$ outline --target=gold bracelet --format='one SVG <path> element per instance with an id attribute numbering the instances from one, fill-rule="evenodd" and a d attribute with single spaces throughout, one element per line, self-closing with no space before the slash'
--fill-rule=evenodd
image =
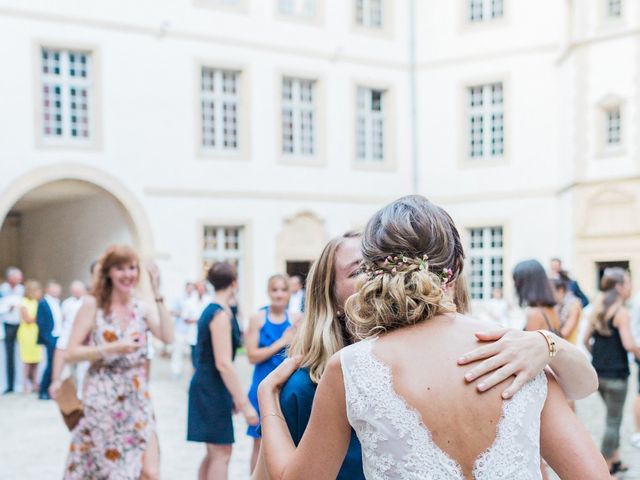
<path id="1" fill-rule="evenodd" d="M 552 333 L 546 330 L 535 330 L 539 333 L 544 337 L 547 343 L 549 351 L 549 357 L 552 358 L 556 356 L 557 352 L 557 346 L 554 338 L 553 337 Z"/>
<path id="2" fill-rule="evenodd" d="M 261 416 L 263 417 L 261 418 L 265 418 L 270 416 L 274 416 L 279 418 L 286 422 L 286 420 L 283 416 L 279 414 L 274 412 L 271 412 Z"/>

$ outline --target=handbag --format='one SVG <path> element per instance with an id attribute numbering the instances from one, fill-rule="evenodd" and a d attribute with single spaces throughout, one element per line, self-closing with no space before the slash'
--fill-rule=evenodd
<path id="1" fill-rule="evenodd" d="M 74 379 L 70 376 L 63 381 L 55 399 L 63 418 L 63 420 L 69 431 L 72 431 L 84 415 L 83 403 L 78 397 Z"/>

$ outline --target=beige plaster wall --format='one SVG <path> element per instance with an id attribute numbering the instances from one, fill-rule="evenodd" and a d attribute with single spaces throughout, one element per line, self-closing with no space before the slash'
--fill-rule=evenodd
<path id="1" fill-rule="evenodd" d="M 106 196 L 98 195 L 78 201 L 53 203 L 46 206 L 25 212 L 22 218 L 22 224 L 19 232 L 20 248 L 22 255 L 22 267 L 27 278 L 35 278 L 43 282 L 52 279 L 59 281 L 66 288 L 73 279 L 89 280 L 89 267 L 92 261 L 96 260 L 106 247 L 114 243 L 127 243 L 132 244 L 133 238 L 128 228 L 126 215 L 114 201 Z"/>

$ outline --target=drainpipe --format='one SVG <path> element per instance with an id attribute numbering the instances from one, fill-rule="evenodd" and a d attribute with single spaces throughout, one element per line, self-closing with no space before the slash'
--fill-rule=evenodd
<path id="1" fill-rule="evenodd" d="M 416 77 L 417 73 L 416 62 L 416 25 L 417 21 L 416 16 L 416 4 L 415 0 L 409 0 L 409 72 L 410 102 L 411 140 L 412 183 L 411 186 L 413 194 L 419 193 L 419 185 L 418 141 L 417 122 L 418 118 L 417 109 L 417 94 Z"/>

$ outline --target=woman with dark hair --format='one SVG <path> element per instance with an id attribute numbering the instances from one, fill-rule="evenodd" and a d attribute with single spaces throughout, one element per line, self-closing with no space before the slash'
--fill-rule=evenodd
<path id="1" fill-rule="evenodd" d="M 634 341 L 630 325 L 630 313 L 625 304 L 631 293 L 631 282 L 629 273 L 620 268 L 607 268 L 603 274 L 600 287 L 601 291 L 590 317 L 589 328 L 585 337 L 585 345 L 592 354 L 592 363 L 598 375 L 599 381 L 598 390 L 606 406 L 606 426 L 601 448 L 602 453 L 607 461 L 611 474 L 629 469 L 621 461 L 619 455 L 620 430 L 627 391 L 629 373 L 628 352 L 640 359 L 640 348 Z"/>
<path id="2" fill-rule="evenodd" d="M 157 267 L 150 263 L 148 271 L 156 305 L 153 309 L 137 298 L 136 291 L 140 278 L 139 256 L 132 248 L 124 245 L 115 245 L 108 248 L 100 258 L 96 267 L 91 295 L 85 297 L 76 317 L 64 357 L 66 362 L 92 362 L 83 383 L 84 415 L 72 432 L 72 438 L 64 478 L 69 479 L 105 478 L 114 479 L 159 479 L 160 461 L 156 425 L 148 389 L 146 362 L 146 343 L 148 330 L 165 343 L 172 342 L 172 322 L 159 291 L 160 279 Z M 86 344 L 87 336 L 92 340 Z"/>
<path id="3" fill-rule="evenodd" d="M 272 479 L 293 479 L 335 479 L 352 440 L 351 427 L 355 430 L 361 442 L 363 477 L 376 480 L 447 479 L 540 478 L 539 461 L 541 448 L 563 479 L 602 479 L 607 468 L 583 427 L 568 409 L 557 383 L 540 371 L 507 401 L 500 386 L 481 394 L 467 383 L 468 376 L 456 360 L 477 345 L 474 333 L 492 326 L 458 313 L 460 298 L 453 297 L 464 290 L 464 254 L 458 232 L 447 212 L 418 195 L 399 199 L 377 212 L 367 225 L 362 242 L 362 264 L 348 269 L 361 286 L 344 304 L 351 338 L 355 341 L 325 362 L 313 403 L 312 415 L 297 448 L 292 438 L 279 399 L 281 386 L 300 364 L 305 365 L 305 354 L 288 359 L 261 383 L 258 394 L 263 421 L 262 465 Z M 308 333 L 310 337 L 329 333 L 335 319 L 328 316 L 322 333 L 320 324 Z M 547 355 L 556 354 L 552 335 L 535 333 L 548 348 Z"/>
<path id="4" fill-rule="evenodd" d="M 187 440 L 206 443 L 206 453 L 200 466 L 198 480 L 223 480 L 227 478 L 234 439 L 232 416 L 234 412 L 241 412 L 250 426 L 258 423 L 257 414 L 245 394 L 238 375 L 233 365 L 236 352 L 240 345 L 240 329 L 230 304 L 235 302 L 235 294 L 237 287 L 237 278 L 235 268 L 230 264 L 223 262 L 215 262 L 209 270 L 206 279 L 213 285 L 215 292 L 213 302 L 206 307 L 198 321 L 198 332 L 195 353 L 195 371 L 190 384 L 189 394 Z"/>
<path id="5" fill-rule="evenodd" d="M 551 284 L 542 265 L 536 260 L 527 260 L 517 264 L 513 272 L 513 278 L 520 305 L 526 308 L 526 321 L 525 330 L 531 331 L 542 330 L 547 330 L 561 337 L 561 327 L 559 318 L 555 309 L 556 302 Z"/>

